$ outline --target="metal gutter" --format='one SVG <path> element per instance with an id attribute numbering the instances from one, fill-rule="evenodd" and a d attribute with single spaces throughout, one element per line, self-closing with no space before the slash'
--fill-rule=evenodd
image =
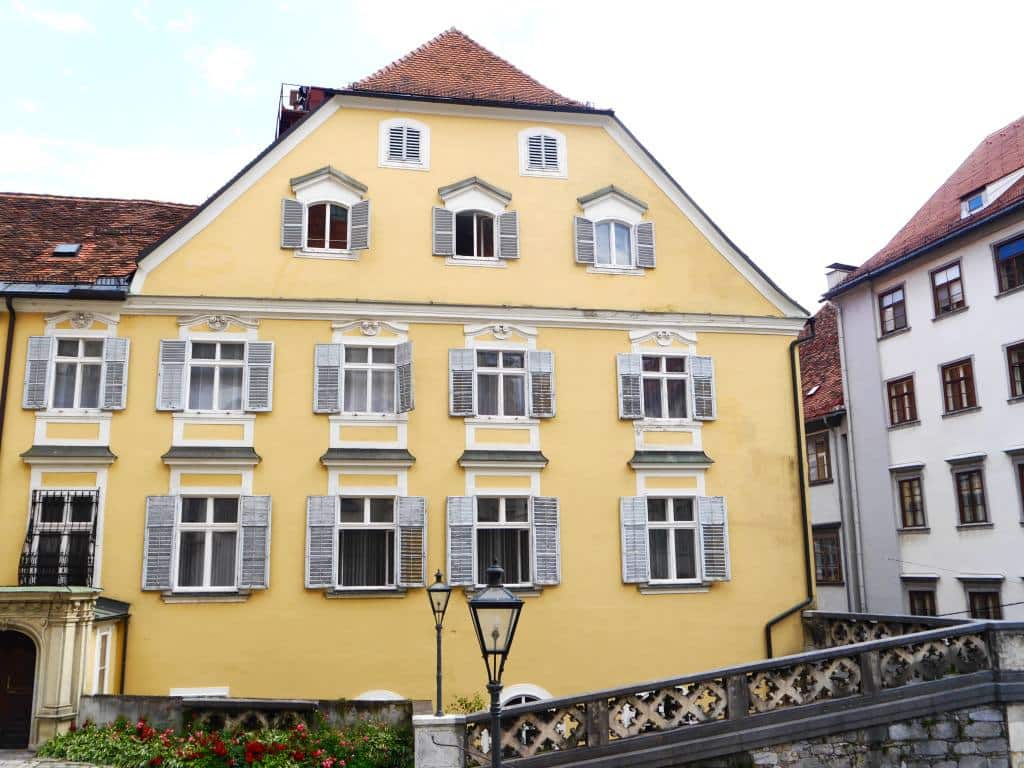
<path id="1" fill-rule="evenodd" d="M 14 309 L 12 296 L 6 296 L 6 307 L 8 315 L 8 323 L 6 335 L 2 379 L 0 386 L 0 447 L 2 443 L 9 387 L 9 382 L 16 314 Z"/>

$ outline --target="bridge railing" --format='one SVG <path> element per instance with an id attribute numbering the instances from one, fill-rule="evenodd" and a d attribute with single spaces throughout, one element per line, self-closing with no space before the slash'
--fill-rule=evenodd
<path id="1" fill-rule="evenodd" d="M 866 696 L 914 684 L 994 669 L 994 635 L 1002 630 L 1024 631 L 1024 625 L 1006 622 L 960 621 L 903 635 L 871 640 L 692 675 L 515 706 L 502 710 L 502 752 L 504 759 L 528 758 L 548 753 L 577 751 L 652 734 L 696 728 L 719 721 L 736 720 L 846 697 Z M 490 754 L 489 715 L 485 711 L 465 717 L 465 754 L 484 756 Z"/>
<path id="2" fill-rule="evenodd" d="M 971 623 L 972 619 L 961 619 L 945 617 L 925 617 L 921 616 L 813 611 L 804 611 L 803 624 L 808 647 L 814 649 L 822 649 L 904 635 L 944 627 L 955 626 Z"/>

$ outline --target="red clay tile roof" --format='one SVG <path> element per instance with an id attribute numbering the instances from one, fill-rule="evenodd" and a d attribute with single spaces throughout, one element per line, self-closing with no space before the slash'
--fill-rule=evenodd
<path id="1" fill-rule="evenodd" d="M 844 407 L 844 402 L 835 305 L 827 303 L 814 315 L 815 338 L 799 346 L 799 350 L 805 422 L 815 420 Z M 806 336 L 807 328 L 801 335 Z M 814 394 L 807 394 L 814 389 Z"/>
<path id="2" fill-rule="evenodd" d="M 546 87 L 482 46 L 457 29 L 451 28 L 403 57 L 349 87 L 354 91 L 362 90 L 398 94 L 541 105 L 584 107 L 582 103 L 565 97 Z"/>
<path id="3" fill-rule="evenodd" d="M 136 270 L 136 258 L 143 247 L 156 241 L 177 227 L 194 211 L 196 206 L 154 201 L 72 197 L 36 194 L 0 193 L 0 281 L 47 283 L 93 283 L 100 277 L 128 276 Z M 75 257 L 54 257 L 51 252 L 58 243 L 79 243 L 83 247 Z"/>
<path id="4" fill-rule="evenodd" d="M 961 200 L 969 194 L 1019 169 L 1024 167 L 1024 116 L 985 138 L 958 168 L 890 241 L 887 245 L 847 277 L 839 288 L 862 276 L 896 261 L 910 253 L 1019 202 L 1024 195 L 1024 179 L 1017 182 L 990 205 L 965 218 L 961 218 Z"/>

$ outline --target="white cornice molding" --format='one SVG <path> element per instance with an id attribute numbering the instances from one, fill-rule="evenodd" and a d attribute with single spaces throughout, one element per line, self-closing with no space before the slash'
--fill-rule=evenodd
<path id="1" fill-rule="evenodd" d="M 248 320 L 233 314 L 218 314 L 209 313 L 182 317 L 177 318 L 177 326 L 190 328 L 199 325 L 207 325 L 212 331 L 219 332 L 225 331 L 232 325 L 237 325 L 248 330 L 256 330 L 259 326 L 259 320 Z"/>
<path id="2" fill-rule="evenodd" d="M 47 331 L 55 330 L 56 326 L 66 321 L 76 330 L 87 330 L 95 320 L 108 326 L 108 330 L 113 330 L 120 323 L 118 314 L 104 314 L 83 309 L 71 311 L 58 311 L 44 316 Z"/>

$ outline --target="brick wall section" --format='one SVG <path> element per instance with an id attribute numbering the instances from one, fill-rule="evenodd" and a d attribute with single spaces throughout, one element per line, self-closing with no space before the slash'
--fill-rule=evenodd
<path id="1" fill-rule="evenodd" d="M 953 711 L 936 716 L 893 723 L 887 727 L 859 730 L 759 749 L 731 756 L 688 764 L 700 768 L 1011 768 L 1005 713 L 1000 707 L 977 707 Z"/>

